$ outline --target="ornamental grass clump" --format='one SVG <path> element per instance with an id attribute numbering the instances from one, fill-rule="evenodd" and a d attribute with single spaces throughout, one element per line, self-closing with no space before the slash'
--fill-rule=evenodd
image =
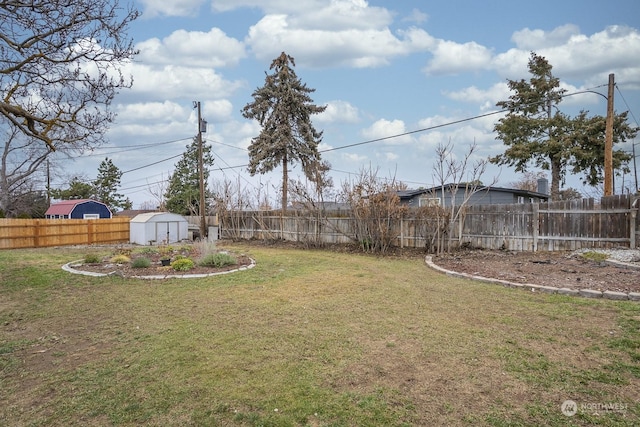
<path id="1" fill-rule="evenodd" d="M 126 264 L 132 261 L 131 260 L 127 255 L 122 254 L 118 254 L 118 255 L 113 256 L 110 260 L 111 263 L 118 264 Z"/>
<path id="2" fill-rule="evenodd" d="M 181 259 L 177 259 L 171 263 L 171 267 L 176 271 L 187 271 L 193 269 L 195 266 L 194 262 L 191 259 L 187 258 L 179 258 Z"/>
<path id="3" fill-rule="evenodd" d="M 132 268 L 146 268 L 150 267 L 151 263 L 151 262 L 148 258 L 144 257 L 141 257 L 134 259 L 132 263 Z"/>
<path id="4" fill-rule="evenodd" d="M 200 266 L 207 267 L 219 268 L 231 265 L 237 265 L 237 259 L 231 255 L 222 251 L 217 253 L 211 253 L 204 256 L 198 263 Z"/>
<path id="5" fill-rule="evenodd" d="M 96 264 L 102 262 L 101 257 L 100 257 L 96 254 L 88 253 L 90 254 L 86 254 L 84 258 L 84 263 L 87 264 Z"/>

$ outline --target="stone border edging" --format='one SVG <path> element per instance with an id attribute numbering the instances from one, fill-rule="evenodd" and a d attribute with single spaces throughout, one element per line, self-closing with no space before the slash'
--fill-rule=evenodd
<path id="1" fill-rule="evenodd" d="M 155 280 L 177 278 L 181 279 L 198 278 L 203 278 L 233 273 L 235 272 L 247 270 L 255 267 L 256 263 L 253 258 L 248 258 L 252 261 L 249 265 L 240 267 L 236 269 L 212 273 L 200 274 L 169 275 L 132 276 L 125 277 L 125 278 L 136 279 Z M 74 269 L 73 266 L 81 266 L 82 260 L 75 260 L 77 261 L 72 261 L 62 266 L 63 270 L 73 274 L 77 274 L 95 277 L 103 277 L 114 276 L 115 271 L 111 273 L 99 273 Z"/>
<path id="2" fill-rule="evenodd" d="M 431 268 L 449 276 L 476 280 L 489 283 L 500 284 L 506 287 L 535 291 L 546 292 L 544 293 L 578 296 L 589 298 L 603 298 L 613 300 L 621 300 L 640 301 L 640 293 L 634 292 L 629 293 L 613 291 L 602 291 L 587 289 L 580 289 L 560 288 L 531 284 L 527 284 L 517 283 L 499 279 L 488 278 L 465 273 L 454 272 L 440 267 L 433 263 L 432 256 L 428 255 L 425 258 L 425 263 Z M 624 263 L 616 263 L 624 265 Z"/>

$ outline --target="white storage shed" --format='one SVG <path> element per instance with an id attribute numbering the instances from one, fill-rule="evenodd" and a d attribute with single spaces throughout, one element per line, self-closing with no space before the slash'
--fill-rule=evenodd
<path id="1" fill-rule="evenodd" d="M 136 215 L 130 222 L 130 242 L 141 245 L 158 244 L 168 244 L 178 242 L 182 240 L 188 239 L 188 221 L 181 215 L 165 212 L 152 212 Z"/>

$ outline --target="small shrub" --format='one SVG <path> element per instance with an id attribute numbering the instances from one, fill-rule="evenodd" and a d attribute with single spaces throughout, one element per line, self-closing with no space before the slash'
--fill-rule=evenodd
<path id="1" fill-rule="evenodd" d="M 187 258 L 183 258 L 175 260 L 171 264 L 172 268 L 177 271 L 187 271 L 193 269 L 195 266 L 194 262 L 191 259 Z"/>
<path id="2" fill-rule="evenodd" d="M 93 254 L 89 253 L 90 254 L 86 254 L 84 258 L 84 263 L 87 264 L 94 264 L 102 262 L 101 257 L 100 258 L 97 254 Z"/>
<path id="3" fill-rule="evenodd" d="M 133 260 L 132 265 L 133 268 L 146 268 L 150 266 L 151 262 L 148 258 L 144 257 L 140 257 Z"/>
<path id="4" fill-rule="evenodd" d="M 131 262 L 131 259 L 126 255 L 122 254 L 118 254 L 118 255 L 113 256 L 110 260 L 111 263 L 118 264 L 125 264 Z"/>
<path id="5" fill-rule="evenodd" d="M 593 251 L 583 252 L 582 257 L 588 260 L 596 262 L 604 262 L 608 257 L 608 255 L 604 253 L 600 252 Z"/>
<path id="6" fill-rule="evenodd" d="M 233 265 L 237 264 L 237 259 L 231 255 L 227 253 L 221 252 L 216 253 L 211 253 L 206 255 L 200 260 L 199 264 L 200 266 L 218 268 L 226 266 Z"/>

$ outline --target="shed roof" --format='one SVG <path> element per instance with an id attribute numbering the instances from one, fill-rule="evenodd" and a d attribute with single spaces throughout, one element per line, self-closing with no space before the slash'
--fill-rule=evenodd
<path id="1" fill-rule="evenodd" d="M 183 216 L 177 214 L 166 212 L 149 212 L 136 215 L 130 222 L 140 223 L 153 222 L 188 222 Z"/>
<path id="2" fill-rule="evenodd" d="M 77 205 L 82 204 L 89 202 L 97 203 L 103 205 L 104 203 L 90 199 L 75 199 L 71 200 L 64 200 L 55 203 L 50 206 L 44 215 L 70 215 L 73 210 Z"/>

